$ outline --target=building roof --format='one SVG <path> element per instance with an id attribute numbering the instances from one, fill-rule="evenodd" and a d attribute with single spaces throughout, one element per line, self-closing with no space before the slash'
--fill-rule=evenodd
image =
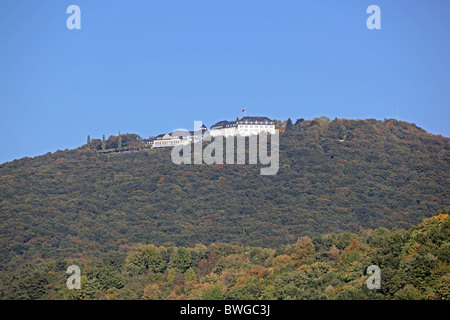
<path id="1" fill-rule="evenodd" d="M 274 124 L 273 120 L 270 119 L 266 117 L 261 117 L 257 116 L 257 117 L 250 116 L 246 116 L 238 120 L 238 124 L 270 124 L 270 125 Z"/>
<path id="2" fill-rule="evenodd" d="M 155 140 L 167 140 L 175 139 L 179 138 L 175 136 L 172 136 L 172 133 L 163 133 L 165 134 L 160 134 L 155 137 Z"/>
<path id="3" fill-rule="evenodd" d="M 211 126 L 211 129 L 220 129 L 230 127 L 235 127 L 236 125 L 236 121 L 232 121 L 222 120 Z"/>
<path id="4" fill-rule="evenodd" d="M 166 133 L 160 134 L 155 137 L 155 140 L 163 140 L 178 139 L 182 139 L 187 136 L 193 136 L 197 134 L 201 135 L 207 130 L 207 126 L 203 125 L 199 128 L 202 130 L 197 131 L 199 132 L 194 131 L 182 130 L 176 130 L 170 133 Z"/>
<path id="5" fill-rule="evenodd" d="M 247 116 L 240 119 L 239 118 L 237 122 L 235 121 L 231 121 L 223 120 L 218 122 L 211 126 L 211 129 L 221 129 L 231 127 L 236 127 L 237 124 L 263 124 L 272 125 L 274 124 L 273 120 L 270 119 L 266 117 L 259 117 Z"/>

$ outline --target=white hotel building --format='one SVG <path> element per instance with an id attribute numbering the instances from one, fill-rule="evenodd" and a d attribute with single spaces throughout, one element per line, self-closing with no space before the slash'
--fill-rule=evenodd
<path id="1" fill-rule="evenodd" d="M 267 132 L 272 134 L 276 133 L 274 121 L 266 117 L 255 117 L 247 116 L 235 121 L 229 121 L 225 120 L 217 123 L 210 127 L 209 134 L 214 137 L 217 136 L 245 136 L 256 135 L 262 132 Z M 180 132 L 173 132 L 169 134 L 159 134 L 152 142 L 152 148 L 157 148 L 174 147 L 174 146 L 197 142 L 195 132 L 190 131 L 188 135 L 181 135 Z M 207 130 L 204 124 L 201 128 L 201 133 L 199 132 L 201 137 Z"/>
<path id="2" fill-rule="evenodd" d="M 275 135 L 275 126 L 274 121 L 266 117 L 255 117 L 247 116 L 235 121 L 226 121 L 228 120 L 221 121 L 215 124 L 211 127 L 209 132 L 211 136 L 238 136 L 236 135 L 246 136 L 259 134 L 261 132 L 267 132 Z"/>
<path id="3" fill-rule="evenodd" d="M 151 144 L 152 144 L 152 148 L 156 148 L 173 147 L 179 145 L 188 144 L 193 142 L 197 142 L 197 137 L 201 137 L 207 129 L 203 124 L 199 132 L 190 131 L 188 132 L 183 130 L 175 131 L 169 134 L 161 134 L 155 137 Z"/>

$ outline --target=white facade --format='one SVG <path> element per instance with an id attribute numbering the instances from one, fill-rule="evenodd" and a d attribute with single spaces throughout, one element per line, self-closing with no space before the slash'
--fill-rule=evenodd
<path id="1" fill-rule="evenodd" d="M 275 127 L 273 121 L 265 117 L 245 117 L 241 119 L 236 121 L 223 121 L 219 122 L 211 127 L 210 132 L 211 136 L 235 136 L 239 135 L 243 136 L 256 135 L 262 132 L 267 132 L 273 134 L 276 132 Z"/>
<path id="2" fill-rule="evenodd" d="M 219 136 L 244 136 L 257 135 L 262 132 L 266 132 L 272 134 L 276 133 L 275 125 L 273 121 L 266 117 L 244 117 L 235 121 L 221 121 L 212 126 L 208 132 L 212 137 Z M 192 131 L 178 130 L 170 134 L 162 134 L 156 137 L 156 138 L 153 142 L 152 148 L 156 148 L 173 147 L 181 144 L 181 145 L 199 141 L 206 130 L 206 126 L 202 126 L 201 133 Z"/>
<path id="3" fill-rule="evenodd" d="M 237 125 L 236 127 L 228 128 L 214 129 L 210 129 L 210 136 L 235 136 L 239 135 L 243 136 L 256 135 L 262 132 L 267 132 L 275 135 L 275 125 Z"/>
<path id="4" fill-rule="evenodd" d="M 236 129 L 237 135 L 246 136 L 255 134 L 259 134 L 261 132 L 267 132 L 273 134 L 275 134 L 275 125 L 263 124 L 258 124 L 260 125 L 254 124 L 249 124 L 247 125 L 243 124 L 239 124 Z"/>
<path id="5" fill-rule="evenodd" d="M 237 128 L 234 126 L 232 127 L 221 128 L 215 129 L 210 129 L 209 134 L 214 137 L 217 136 L 234 136 L 238 134 L 237 132 Z"/>
<path id="6" fill-rule="evenodd" d="M 192 131 L 188 131 L 183 129 L 179 129 L 175 131 L 170 134 L 161 134 L 155 138 L 152 142 L 152 148 L 156 148 L 173 147 L 179 145 L 183 145 L 188 144 L 193 142 L 197 142 L 202 140 L 202 134 L 208 129 L 203 125 L 200 131 L 196 132 Z"/>
<path id="7" fill-rule="evenodd" d="M 152 148 L 160 148 L 177 146 L 177 145 L 190 143 L 189 139 L 186 139 L 178 137 L 173 137 L 168 134 L 166 134 L 154 140 Z"/>

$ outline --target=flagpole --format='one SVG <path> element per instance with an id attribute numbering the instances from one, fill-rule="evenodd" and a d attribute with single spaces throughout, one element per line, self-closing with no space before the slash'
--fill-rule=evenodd
<path id="1" fill-rule="evenodd" d="M 246 108 L 244 108 L 241 113 L 244 113 L 244 117 L 246 117 Z"/>

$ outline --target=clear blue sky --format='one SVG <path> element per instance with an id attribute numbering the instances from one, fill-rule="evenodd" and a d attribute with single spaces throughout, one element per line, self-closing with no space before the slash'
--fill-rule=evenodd
<path id="1" fill-rule="evenodd" d="M 202 120 L 208 127 L 218 120 L 234 120 L 245 106 L 248 115 L 263 115 L 274 119 L 301 118 L 309 119 L 324 115 L 332 119 L 396 118 L 397 107 L 400 119 L 415 123 L 429 132 L 449 137 L 450 101 L 450 1 L 438 0 L 369 0 L 320 1 L 278 0 L 175 0 L 154 1 L 54 0 L 48 1 L 0 0 L 0 132 L 2 139 L 0 163 L 27 156 L 31 157 L 60 149 L 75 148 L 85 143 L 88 134 L 93 138 L 130 132 L 146 137 L 179 128 L 192 129 L 194 120 Z M 67 6 L 75 4 L 81 8 L 81 30 L 70 30 L 66 28 Z M 366 28 L 367 6 L 375 4 L 381 8 L 381 30 L 370 30 Z"/>

